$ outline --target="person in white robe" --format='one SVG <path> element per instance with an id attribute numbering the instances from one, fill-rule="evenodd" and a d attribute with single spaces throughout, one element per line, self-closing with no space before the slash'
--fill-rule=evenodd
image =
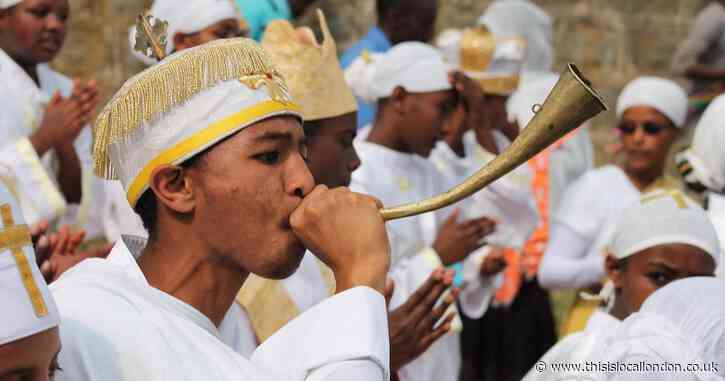
<path id="1" fill-rule="evenodd" d="M 461 75 L 449 77 L 447 69 L 439 52 L 432 46 L 416 42 L 400 43 L 384 54 L 369 54 L 359 58 L 345 71 L 346 78 L 356 96 L 378 104 L 378 112 L 374 123 L 359 132 L 355 144 L 363 164 L 352 175 L 351 190 L 379 197 L 386 207 L 427 198 L 448 190 L 433 163 L 427 159 L 439 138 L 441 128 L 456 106 L 452 83 L 465 88 L 466 101 L 473 101 L 472 93 L 480 96 L 475 100 L 483 99 L 482 92 L 473 81 Z M 392 264 L 390 276 L 396 284 L 391 303 L 391 309 L 401 305 L 426 279 L 435 268 L 462 262 L 462 288 L 459 300 L 461 307 L 468 316 L 479 317 L 485 312 L 493 292 L 494 277 L 480 275 L 482 257 L 471 254 L 482 245 L 480 241 L 494 230 L 492 221 L 486 217 L 458 222 L 459 213 L 444 210 L 386 223 L 391 244 Z M 434 344 L 416 360 L 401 369 L 398 374 L 401 380 L 437 380 L 457 378 L 461 368 L 460 326 Z"/>
<path id="2" fill-rule="evenodd" d="M 721 121 L 725 114 L 725 96 L 716 97 L 705 111 L 697 124 L 692 142 L 689 148 L 677 155 L 678 169 L 688 187 L 697 192 L 707 192 L 707 209 L 720 238 L 721 246 L 725 248 L 725 157 L 722 148 L 725 143 L 725 133 L 721 127 Z M 717 273 L 721 276 L 725 276 L 725 267 L 720 266 Z"/>
<path id="3" fill-rule="evenodd" d="M 17 181 L 24 218 L 31 225 L 47 219 L 53 225 L 69 224 L 85 229 L 89 238 L 102 234 L 98 207 L 103 199 L 102 184 L 93 176 L 90 151 L 91 137 L 89 123 L 97 103 L 98 90 L 95 81 L 86 83 L 75 82 L 47 65 L 59 52 L 65 39 L 66 27 L 66 16 L 70 10 L 67 1 L 58 2 L 41 15 L 33 12 L 38 5 L 30 1 L 4 0 L 0 2 L 0 59 L 0 103 L 0 139 L 0 163 L 11 168 Z M 23 39 L 17 35 L 28 35 L 34 37 Z"/>
<path id="4" fill-rule="evenodd" d="M 308 166 L 317 183 L 333 188 L 349 186 L 351 175 L 361 164 L 352 142 L 357 132 L 355 121 L 357 105 L 351 91 L 346 83 L 337 58 L 336 44 L 329 30 L 324 14 L 318 12 L 324 39 L 320 45 L 309 28 L 296 29 L 286 20 L 273 21 L 267 26 L 261 44 L 288 83 L 292 97 L 299 100 L 305 120 L 304 127 L 309 149 Z M 335 293 L 335 281 L 332 271 L 308 251 L 294 275 L 282 280 L 267 279 L 253 275 L 248 278 L 237 297 L 237 303 L 232 309 L 242 308 L 236 325 L 226 319 L 219 328 L 223 337 L 230 335 L 227 341 L 242 354 L 251 354 L 259 342 L 263 342 L 294 318 Z M 433 304 L 449 286 L 443 273 L 437 271 L 419 291 L 424 293 L 424 297 L 410 299 L 402 306 L 389 313 L 391 344 L 391 369 L 393 373 L 420 354 L 434 341 L 450 329 L 450 324 L 435 325 L 454 298 L 447 299 L 440 307 Z M 252 342 L 243 342 L 244 338 L 257 339 Z"/>
<path id="5" fill-rule="evenodd" d="M 604 261 L 603 250 L 609 242 L 617 219 L 627 206 L 637 200 L 643 192 L 658 188 L 677 188 L 678 184 L 664 174 L 666 159 L 672 144 L 678 136 L 686 118 L 687 100 L 685 91 L 673 81 L 655 77 L 641 77 L 629 83 L 619 96 L 617 104 L 618 131 L 623 148 L 623 159 L 620 165 L 606 165 L 585 174 L 567 189 L 552 217 L 551 238 L 542 260 L 539 272 L 539 281 L 546 289 L 596 289 L 600 287 L 604 272 Z M 577 301 L 563 329 L 565 334 L 580 330 L 595 307 L 592 303 Z"/>
<path id="6" fill-rule="evenodd" d="M 12 189 L 0 181 L 0 308 L 3 312 L 0 316 L 0 380 L 19 380 L 23 379 L 44 380 L 52 379 L 58 367 L 56 359 L 60 348 L 60 339 L 58 331 L 60 320 L 58 312 L 50 292 L 37 265 L 29 228 L 24 222 L 23 215 L 16 197 L 17 189 Z"/>
<path id="7" fill-rule="evenodd" d="M 539 364 L 583 363 L 602 346 L 621 324 L 622 320 L 639 310 L 643 302 L 656 290 L 677 279 L 700 276 L 712 276 L 720 256 L 719 242 L 713 226 L 704 210 L 680 191 L 664 191 L 658 190 L 644 195 L 635 203 L 627 207 L 618 221 L 609 249 L 605 267 L 610 280 L 597 297 L 605 304 L 596 310 L 589 320 L 584 331 L 568 335 L 547 352 L 540 360 Z M 523 380 L 529 381 L 559 380 L 569 375 L 549 367 L 543 370 L 535 367 L 531 369 Z"/>
<path id="8" fill-rule="evenodd" d="M 694 277 L 676 281 L 654 292 L 644 303 L 639 311 L 626 319 L 587 360 L 604 364 L 611 363 L 637 365 L 637 371 L 605 370 L 575 375 L 598 381 L 634 380 L 639 381 L 659 380 L 688 381 L 725 381 L 725 368 L 722 363 L 725 356 L 725 303 L 721 300 L 725 290 L 725 280 L 712 277 Z"/>
<path id="9" fill-rule="evenodd" d="M 150 235 L 148 240 L 127 235 L 115 245 L 108 259 L 87 260 L 68 271 L 51 286 L 63 322 L 59 380 L 388 380 L 389 347 L 386 304 L 383 293 L 390 261 L 389 248 L 378 200 L 343 189 L 329 190 L 323 186 L 316 187 L 306 165 L 300 109 L 290 98 L 286 84 L 258 43 L 247 39 L 219 40 L 174 54 L 129 80 L 104 108 L 96 122 L 93 150 L 97 174 L 122 181 L 130 205 L 139 212 Z M 311 247 L 335 274 L 337 294 L 303 313 L 262 345 L 247 359 L 223 342 L 218 328 L 249 273 L 275 278 L 287 277 L 303 259 L 304 247 Z"/>

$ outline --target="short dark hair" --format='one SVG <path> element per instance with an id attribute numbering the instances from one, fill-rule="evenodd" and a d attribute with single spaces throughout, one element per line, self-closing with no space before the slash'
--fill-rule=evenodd
<path id="1" fill-rule="evenodd" d="M 376 6 L 379 23 L 380 22 L 384 21 L 390 11 L 396 9 L 400 6 L 403 1 L 401 0 L 376 0 Z"/>
<path id="2" fill-rule="evenodd" d="M 149 238 L 154 238 L 155 231 L 158 215 L 158 203 L 154 193 L 149 187 L 141 196 L 137 202 L 134 210 L 141 218 L 144 228 L 149 232 Z M 208 149 L 200 153 L 180 164 L 181 168 L 191 168 L 199 165 Z"/>
<path id="3" fill-rule="evenodd" d="M 321 120 L 316 120 L 312 121 L 304 121 L 303 125 L 303 129 L 305 134 L 308 138 L 314 136 L 320 130 L 321 126 Z"/>

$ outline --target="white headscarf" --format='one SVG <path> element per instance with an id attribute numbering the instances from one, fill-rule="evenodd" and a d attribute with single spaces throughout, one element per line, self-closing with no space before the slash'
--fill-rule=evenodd
<path id="1" fill-rule="evenodd" d="M 725 305 L 725 281 L 714 277 L 694 277 L 675 281 L 658 290 L 648 297 L 638 312 L 628 317 L 590 360 L 601 362 L 637 364 L 681 364 L 682 368 L 689 364 L 718 364 L 718 371 L 680 372 L 656 372 L 649 374 L 638 374 L 638 380 L 684 379 L 702 381 L 725 381 Z M 612 379 L 617 374 L 608 374 L 602 379 Z"/>
<path id="2" fill-rule="evenodd" d="M 0 316 L 0 346 L 18 340 L 58 326 L 60 321 L 57 309 L 46 284 L 37 266 L 34 252 L 27 227 L 24 223 L 21 211 L 14 196 L 4 183 L 0 182 L 0 204 L 4 208 L 9 207 L 9 215 L 13 220 L 13 226 L 6 225 L 0 218 L 0 230 L 4 231 L 7 241 L 0 243 L 3 248 L 0 252 L 0 308 L 3 312 Z M 12 240 L 28 242 L 25 244 L 18 244 L 16 249 L 6 248 Z"/>
<path id="3" fill-rule="evenodd" d="M 676 190 L 656 190 L 642 195 L 638 202 L 628 207 L 618 219 L 609 246 L 608 253 L 617 259 L 623 259 L 655 246 L 669 244 L 687 244 L 698 248 L 704 251 L 714 259 L 716 266 L 719 261 L 719 242 L 717 234 L 713 225 L 704 209 L 681 192 Z M 611 305 L 614 295 L 614 284 L 609 280 L 596 298 L 604 300 Z"/>
<path id="4" fill-rule="evenodd" d="M 670 119 L 677 128 L 682 128 L 686 122 L 688 106 L 688 100 L 687 95 L 684 89 L 674 81 L 662 78 L 645 76 L 636 79 L 630 82 L 622 91 L 617 102 L 617 117 L 621 118 L 625 111 L 631 107 L 642 106 L 652 107 Z"/>
<path id="5" fill-rule="evenodd" d="M 418 42 L 406 42 L 396 45 L 384 54 L 364 54 L 353 62 L 345 72 L 345 79 L 352 89 L 355 95 L 370 103 L 391 96 L 395 88 L 399 86 L 412 93 L 425 93 L 452 89 L 446 67 L 440 54 L 437 49 L 430 45 Z"/>
<path id="6" fill-rule="evenodd" d="M 13 7 L 23 1 L 21 0 L 0 0 L 0 9 L 7 9 Z"/>
<path id="7" fill-rule="evenodd" d="M 684 171 L 685 179 L 688 183 L 698 183 L 716 192 L 725 192 L 725 148 L 725 129 L 722 124 L 725 119 L 725 94 L 714 99 L 704 113 L 697 125 L 692 143 L 689 149 L 678 155 L 678 163 L 687 162 L 691 165 L 691 170 Z"/>
<path id="8" fill-rule="evenodd" d="M 553 26 L 551 18 L 539 7 L 528 0 L 498 0 L 493 2 L 479 18 L 477 23 L 486 25 L 498 38 L 512 38 L 519 37 L 525 39 L 527 43 L 527 50 L 524 65 L 524 70 L 549 71 L 554 63 L 555 55 L 553 44 Z"/>
<path id="9" fill-rule="evenodd" d="M 218 22 L 229 19 L 239 19 L 239 14 L 234 4 L 229 0 L 189 0 L 181 2 L 177 0 L 155 0 L 150 10 L 151 15 L 169 23 L 167 33 L 168 41 L 166 47 L 167 54 L 173 52 L 175 48 L 173 40 L 176 33 L 189 34 L 198 32 Z M 136 31 L 136 27 L 132 26 L 129 31 L 129 40 L 131 51 L 136 58 L 148 65 L 154 65 L 156 61 L 134 50 Z"/>
<path id="10" fill-rule="evenodd" d="M 508 100 L 506 107 L 510 123 L 516 121 L 521 129 L 525 128 L 534 116 L 534 105 L 543 103 L 553 89 L 559 79 L 559 75 L 549 72 L 541 72 L 536 76 L 531 76 L 525 77 L 518 89 Z"/>

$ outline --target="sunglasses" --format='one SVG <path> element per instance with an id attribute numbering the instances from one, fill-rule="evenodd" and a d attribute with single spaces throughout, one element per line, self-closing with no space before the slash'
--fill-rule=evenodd
<path id="1" fill-rule="evenodd" d="M 656 135 L 666 128 L 666 126 L 663 126 L 650 122 L 640 124 L 628 123 L 624 123 L 620 124 L 617 128 L 622 134 L 629 135 L 634 133 L 640 126 L 646 134 L 651 135 Z"/>

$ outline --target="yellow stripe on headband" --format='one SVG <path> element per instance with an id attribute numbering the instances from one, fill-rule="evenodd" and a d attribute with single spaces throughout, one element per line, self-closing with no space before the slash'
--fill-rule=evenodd
<path id="1" fill-rule="evenodd" d="M 207 127 L 159 154 L 147 164 L 133 180 L 127 191 L 127 198 L 131 206 L 135 207 L 141 195 L 148 187 L 150 183 L 152 171 L 159 166 L 174 163 L 180 159 L 190 157 L 242 128 L 266 118 L 286 112 L 301 114 L 301 110 L 299 106 L 293 103 L 287 103 L 270 100 L 242 110 L 226 118 Z"/>

